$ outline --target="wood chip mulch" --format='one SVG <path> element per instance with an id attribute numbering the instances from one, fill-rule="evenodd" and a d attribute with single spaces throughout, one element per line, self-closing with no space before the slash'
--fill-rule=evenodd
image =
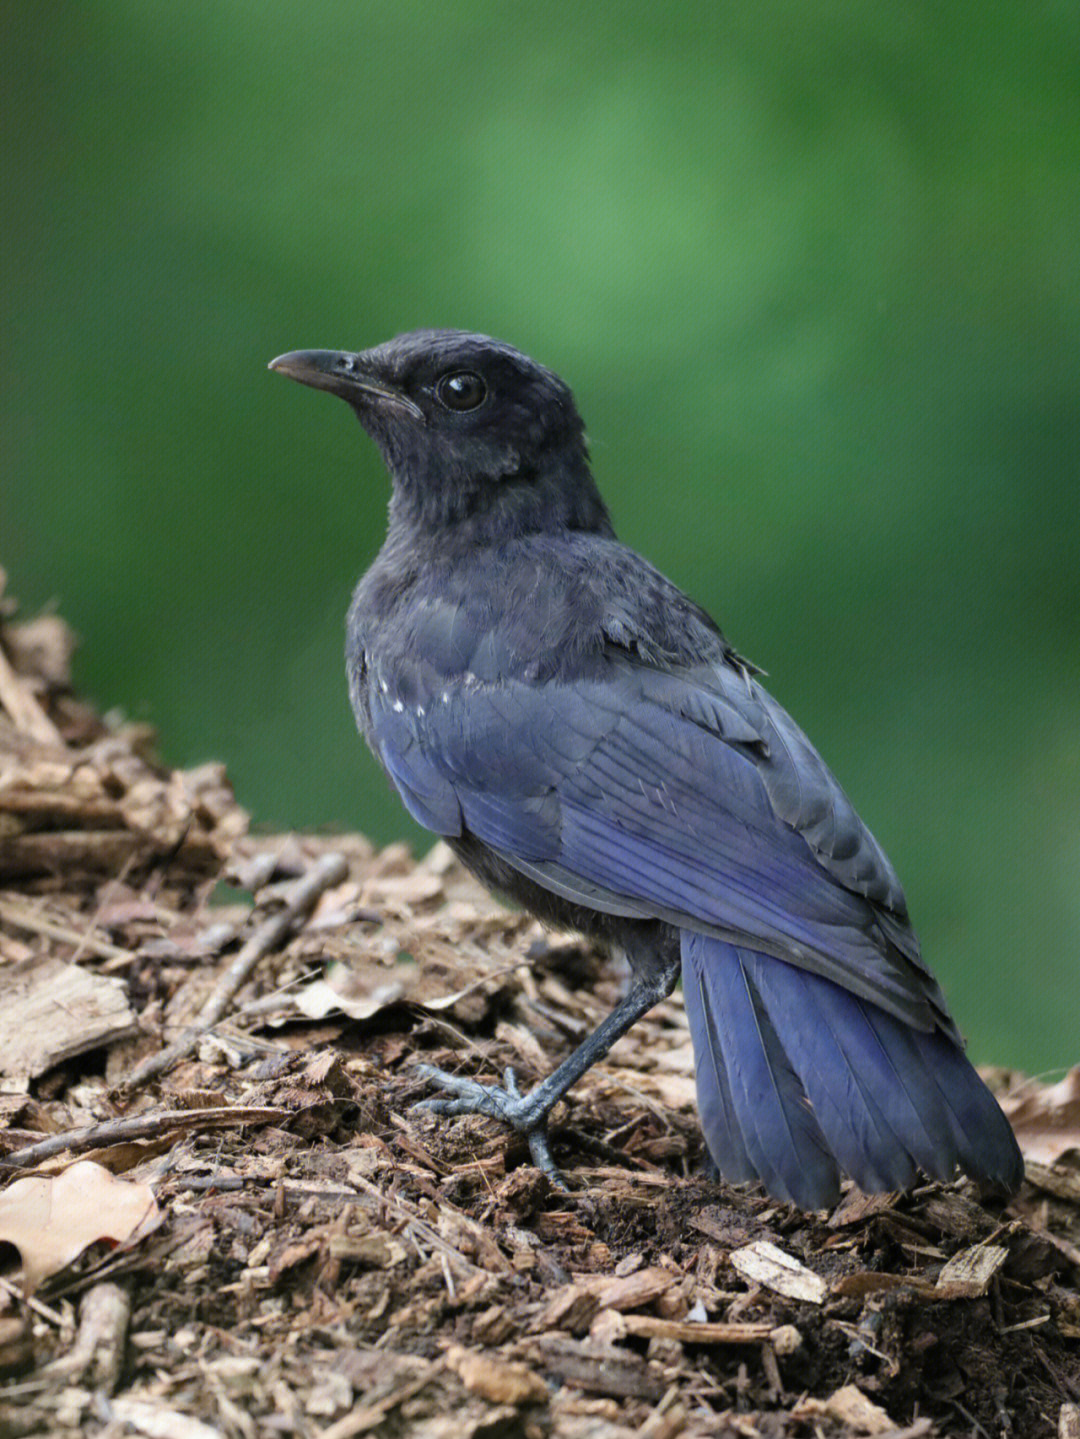
<path id="1" fill-rule="evenodd" d="M 0 1436 L 141 1434 L 166 1439 L 383 1436 L 387 1439 L 714 1439 L 836 1439 L 840 1436 L 1080 1436 L 1080 1069 L 1045 1087 L 1004 1072 L 993 1077 L 1022 1139 L 1029 1183 L 1009 1207 L 985 1207 L 966 1182 L 868 1198 L 850 1189 L 832 1214 L 808 1215 L 706 1178 L 694 1104 L 692 1052 L 679 994 L 655 1009 L 570 1094 L 552 1118 L 553 1145 L 571 1191 L 554 1191 L 515 1138 L 486 1118 L 441 1119 L 411 1107 L 427 1092 L 412 1070 L 418 1060 L 496 1080 L 510 1064 L 524 1086 L 542 1077 L 614 1004 L 624 977 L 595 950 L 496 905 L 439 846 L 417 863 L 401 845 L 378 851 L 360 836 L 252 836 L 220 765 L 179 773 L 159 765 L 147 729 L 104 720 L 70 693 L 71 634 L 54 615 L 18 624 L 11 601 L 0 607 Z M 121 1193 L 140 1222 L 122 1223 Z"/>

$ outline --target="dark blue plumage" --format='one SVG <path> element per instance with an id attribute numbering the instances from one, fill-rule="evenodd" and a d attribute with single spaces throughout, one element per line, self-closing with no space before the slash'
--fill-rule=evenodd
<path id="1" fill-rule="evenodd" d="M 453 1097 L 427 1102 L 445 1112 L 496 1112 L 528 1134 L 537 1162 L 550 1166 L 543 1124 L 555 1099 L 682 975 L 694 1045 L 703 1131 L 720 1172 L 732 1181 L 759 1178 L 775 1196 L 812 1208 L 832 1202 L 843 1170 L 868 1191 L 908 1186 L 920 1170 L 947 1179 L 958 1167 L 979 1181 L 1014 1190 L 1023 1168 L 1008 1122 L 967 1061 L 941 992 L 921 958 L 897 875 L 819 756 L 705 614 L 643 559 L 617 542 L 589 470 L 581 422 L 563 382 L 516 351 L 482 336 L 426 330 L 362 354 L 307 352 L 282 357 L 273 367 L 346 398 L 382 450 L 394 480 L 387 543 L 356 591 L 348 622 L 347 667 L 356 720 L 414 817 L 450 843 L 479 876 L 558 925 L 578 928 L 625 949 L 634 979 L 627 997 L 603 1027 L 530 1095 L 427 1071 Z"/>

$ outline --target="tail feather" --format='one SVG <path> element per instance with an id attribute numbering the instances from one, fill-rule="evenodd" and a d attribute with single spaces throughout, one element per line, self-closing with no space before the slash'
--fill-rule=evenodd
<path id="1" fill-rule="evenodd" d="M 1011 1193 L 1018 1190 L 1024 1178 L 1024 1161 L 1011 1126 L 997 1101 L 975 1073 L 965 1055 L 940 1032 L 926 1034 L 915 1031 L 914 1041 L 924 1060 L 936 1077 L 959 1154 L 959 1163 L 964 1172 L 978 1181 Z"/>
<path id="2" fill-rule="evenodd" d="M 722 1177 L 733 1184 L 757 1180 L 758 1173 L 747 1152 L 737 1118 L 721 1045 L 720 1031 L 699 966 L 688 959 L 684 944 L 683 985 L 686 1010 L 693 1043 L 699 1116 L 711 1155 Z"/>
<path id="3" fill-rule="evenodd" d="M 939 1030 L 925 1034 L 819 975 L 709 937 L 683 932 L 682 943 L 685 1000 L 694 1043 L 702 1125 L 711 1154 L 725 1178 L 742 1180 L 756 1175 L 774 1195 L 809 1208 L 826 1206 L 836 1195 L 838 1165 L 867 1192 L 901 1189 L 911 1185 L 919 1169 L 934 1178 L 950 1179 L 958 1167 L 977 1181 L 1015 1190 L 1023 1176 L 1023 1163 L 1008 1121 L 952 1037 Z"/>
<path id="4" fill-rule="evenodd" d="M 934 1178 L 947 1179 L 954 1173 L 959 1157 L 948 1115 L 937 1082 L 912 1040 L 917 1031 L 829 982 L 788 965 L 759 961 L 759 967 L 768 971 L 762 978 L 778 1023 L 786 1015 L 785 1031 L 794 1063 L 815 1104 L 823 1091 L 835 1091 L 838 1076 L 854 1075 L 860 1098 L 869 1101 L 868 1113 L 877 1111 L 859 1167 L 848 1170 L 862 1187 L 876 1158 L 899 1154 Z"/>
<path id="5" fill-rule="evenodd" d="M 705 994 L 707 1017 L 721 1016 L 725 1027 L 718 1068 L 723 1068 L 731 1107 L 745 1157 L 773 1195 L 806 1208 L 821 1208 L 834 1202 L 839 1192 L 839 1172 L 820 1127 L 742 959 L 744 952 L 704 936 L 683 934 L 683 968 L 695 971 L 700 993 Z M 723 1175 L 730 1168 L 723 1144 L 732 1127 L 727 1123 L 723 1134 L 705 1131 L 711 1154 Z M 723 950 L 731 962 L 715 964 L 714 951 Z M 729 1042 L 731 1035 L 738 1035 L 738 1042 Z"/>
<path id="6" fill-rule="evenodd" d="M 766 1005 L 784 1036 L 786 1047 L 840 1165 L 866 1193 L 902 1189 L 913 1183 L 918 1168 L 902 1139 L 903 1125 L 885 1112 L 890 1107 L 888 1076 L 882 1073 L 879 1052 L 857 1010 L 858 1000 L 824 980 L 824 993 L 802 982 L 809 977 L 801 971 L 755 954 L 751 962 Z M 841 1023 L 829 1000 L 838 999 Z"/>

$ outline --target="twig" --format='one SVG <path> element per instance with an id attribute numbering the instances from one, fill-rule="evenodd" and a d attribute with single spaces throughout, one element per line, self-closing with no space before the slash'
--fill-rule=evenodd
<path id="1" fill-rule="evenodd" d="M 191 1052 L 202 1037 L 219 1022 L 238 991 L 250 976 L 256 964 L 283 941 L 297 924 L 313 907 L 325 891 L 346 878 L 348 870 L 345 858 L 337 853 L 328 853 L 321 856 L 297 884 L 292 900 L 286 907 L 263 922 L 246 942 L 218 982 L 196 1020 L 168 1047 L 140 1063 L 121 1085 L 121 1089 L 132 1090 L 158 1077 Z"/>
<path id="2" fill-rule="evenodd" d="M 82 931 L 48 918 L 34 906 L 3 897 L 0 901 L 0 919 L 27 933 L 36 933 L 75 946 L 100 958 L 119 959 L 129 962 L 134 958 L 132 951 L 125 950 L 97 937 L 91 930 Z"/>
<path id="3" fill-rule="evenodd" d="M 0 1157 L 0 1168 L 20 1168 L 30 1166 L 65 1151 L 78 1152 L 118 1142 L 156 1138 L 175 1130 L 224 1127 L 253 1123 L 271 1123 L 289 1118 L 292 1111 L 275 1107 L 257 1106 L 224 1106 L 215 1108 L 172 1110 L 104 1121 L 98 1124 L 62 1132 Z"/>
<path id="4" fill-rule="evenodd" d="M 67 1322 L 64 1315 L 45 1304 L 34 1296 L 25 1294 L 7 1279 L 0 1277 L 0 1290 L 19 1303 L 26 1304 L 32 1311 L 52 1324 L 58 1329 L 62 1330 Z"/>

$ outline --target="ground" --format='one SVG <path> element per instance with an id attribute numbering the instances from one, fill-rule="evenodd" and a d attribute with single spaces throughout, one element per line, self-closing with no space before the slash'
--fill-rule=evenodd
<path id="1" fill-rule="evenodd" d="M 693 1102 L 692 1053 L 679 994 L 657 1007 L 574 1089 L 553 1116 L 554 1148 L 570 1189 L 554 1190 L 513 1136 L 486 1118 L 442 1119 L 412 1106 L 428 1092 L 413 1070 L 417 1060 L 496 1079 L 512 1064 L 522 1085 L 542 1077 L 616 1001 L 624 977 L 604 955 L 496 904 L 438 847 L 417 863 L 401 845 L 378 851 L 360 836 L 252 836 L 219 765 L 180 774 L 156 763 L 147 730 L 106 723 L 68 691 L 69 634 L 56 617 L 0 624 L 0 1434 L 219 1436 L 641 1439 L 705 1436 L 1080 1436 L 1080 1074 L 1043 1088 L 1010 1074 L 992 1075 L 1025 1149 L 1029 1181 L 1011 1205 L 983 1203 L 966 1182 L 871 1198 L 849 1189 L 834 1212 L 809 1215 L 707 1178 Z"/>

